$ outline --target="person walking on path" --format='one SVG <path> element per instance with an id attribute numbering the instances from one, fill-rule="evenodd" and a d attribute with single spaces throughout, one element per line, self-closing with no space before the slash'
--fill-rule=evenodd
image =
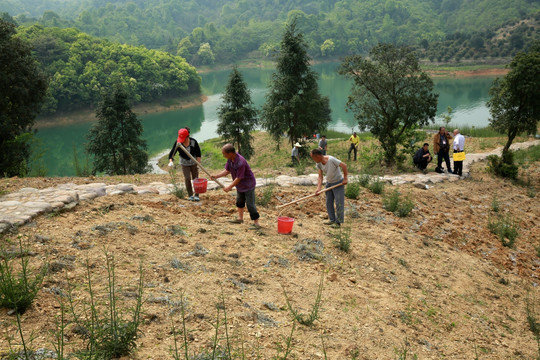
<path id="1" fill-rule="evenodd" d="M 454 154 L 464 153 L 464 146 L 465 140 L 464 135 L 460 134 L 459 129 L 455 129 L 453 132 L 454 137 L 453 146 L 453 150 Z M 462 176 L 463 162 L 463 160 L 459 161 L 454 160 L 454 169 L 453 174 L 457 175 Z"/>
<path id="2" fill-rule="evenodd" d="M 351 156 L 351 152 L 354 151 L 354 161 L 358 160 L 357 159 L 357 153 L 359 145 L 360 140 L 356 132 L 353 132 L 349 139 L 350 143 L 350 147 L 348 151 L 348 160 L 350 160 Z"/>
<path id="3" fill-rule="evenodd" d="M 332 156 L 324 155 L 320 149 L 315 149 L 310 152 L 311 158 L 315 161 L 318 172 L 318 185 L 315 193 L 319 194 L 321 190 L 323 182 L 323 174 L 326 173 L 327 182 L 326 184 L 326 188 L 340 184 L 346 185 L 348 181 L 348 172 L 346 164 Z M 329 219 L 323 223 L 337 228 L 344 222 L 345 186 L 340 186 L 325 192 L 326 198 L 326 207 Z"/>
<path id="4" fill-rule="evenodd" d="M 319 139 L 318 148 L 322 151 L 323 155 L 326 155 L 327 151 L 327 143 L 326 136 L 324 135 L 322 135 L 320 141 Z"/>
<path id="5" fill-rule="evenodd" d="M 424 175 L 428 171 L 426 170 L 427 166 L 432 160 L 431 153 L 430 155 L 429 149 L 429 145 L 428 143 L 424 143 L 422 147 L 418 149 L 413 158 L 413 161 L 417 168 L 423 171 Z"/>
<path id="6" fill-rule="evenodd" d="M 291 153 L 292 165 L 298 164 L 300 163 L 299 156 L 299 148 L 303 146 L 297 142 L 296 142 L 293 147 Z"/>
<path id="7" fill-rule="evenodd" d="M 192 186 L 191 180 L 198 178 L 199 174 L 198 169 L 198 165 L 183 151 L 179 148 L 180 144 L 200 163 L 201 161 L 201 152 L 200 147 L 197 141 L 189 136 L 189 131 L 187 128 L 179 129 L 178 136 L 169 154 L 169 167 L 173 167 L 173 159 L 177 151 L 179 154 L 179 159 L 185 181 L 185 186 L 189 196 L 188 201 L 199 201 L 200 199 L 198 193 L 194 193 Z"/>
<path id="8" fill-rule="evenodd" d="M 227 144 L 222 147 L 222 154 L 227 160 L 225 170 L 211 177 L 212 180 L 231 174 L 233 181 L 229 186 L 222 189 L 226 192 L 230 192 L 234 186 L 237 190 L 236 201 L 236 205 L 238 213 L 238 219 L 228 221 L 235 224 L 243 224 L 244 212 L 246 205 L 251 219 L 253 222 L 249 229 L 256 229 L 260 228 L 259 219 L 260 215 L 257 211 L 255 203 L 255 195 L 256 179 L 250 167 L 245 158 L 238 154 L 232 144 Z"/>
<path id="9" fill-rule="evenodd" d="M 448 132 L 444 127 L 440 127 L 439 132 L 435 135 L 433 139 L 434 147 L 434 151 L 438 157 L 438 161 L 436 171 L 442 174 L 443 170 L 441 166 L 444 158 L 446 164 L 448 173 L 452 173 L 449 156 L 450 142 L 452 138 Z"/>

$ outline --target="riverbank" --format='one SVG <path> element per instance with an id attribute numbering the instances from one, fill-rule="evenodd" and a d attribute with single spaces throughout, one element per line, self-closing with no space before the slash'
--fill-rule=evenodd
<path id="1" fill-rule="evenodd" d="M 162 99 L 158 102 L 137 104 L 132 107 L 132 110 L 137 116 L 154 113 L 159 113 L 198 106 L 204 103 L 209 98 L 205 95 L 200 94 L 196 94 L 181 98 L 168 98 Z M 57 114 L 45 117 L 38 117 L 34 126 L 36 129 L 60 126 L 89 122 L 93 122 L 97 120 L 95 113 L 95 109 L 85 109 L 67 113 Z"/>

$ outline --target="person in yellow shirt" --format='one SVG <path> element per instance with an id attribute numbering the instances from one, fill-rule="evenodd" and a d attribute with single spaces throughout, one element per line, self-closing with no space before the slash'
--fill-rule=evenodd
<path id="1" fill-rule="evenodd" d="M 357 159 L 357 153 L 359 145 L 360 140 L 356 132 L 353 132 L 353 135 L 349 138 L 350 144 L 351 142 L 350 147 L 348 151 L 348 160 L 350 160 L 351 156 L 351 152 L 354 151 L 354 161 L 358 160 Z"/>

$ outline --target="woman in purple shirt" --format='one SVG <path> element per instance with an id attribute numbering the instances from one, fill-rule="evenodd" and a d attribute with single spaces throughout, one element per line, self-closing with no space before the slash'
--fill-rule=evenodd
<path id="1" fill-rule="evenodd" d="M 231 174 L 233 181 L 231 184 L 223 189 L 227 193 L 235 186 L 237 191 L 236 203 L 238 214 L 238 218 L 229 222 L 237 224 L 243 223 L 244 208 L 247 205 L 251 220 L 255 223 L 249 228 L 254 229 L 260 228 L 258 219 L 260 217 L 255 205 L 255 191 L 256 181 L 253 173 L 245 158 L 236 152 L 235 147 L 231 144 L 226 144 L 222 149 L 222 154 L 227 160 L 225 170 L 211 177 L 212 180 Z"/>

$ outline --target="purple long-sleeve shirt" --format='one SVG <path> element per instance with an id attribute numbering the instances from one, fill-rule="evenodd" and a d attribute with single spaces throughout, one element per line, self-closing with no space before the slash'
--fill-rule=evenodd
<path id="1" fill-rule="evenodd" d="M 236 185 L 237 192 L 246 192 L 254 189 L 256 184 L 256 180 L 254 175 L 249 165 L 243 156 L 237 153 L 234 161 L 228 160 L 225 166 L 225 170 L 230 171 L 233 181 L 238 178 L 242 180 Z"/>

